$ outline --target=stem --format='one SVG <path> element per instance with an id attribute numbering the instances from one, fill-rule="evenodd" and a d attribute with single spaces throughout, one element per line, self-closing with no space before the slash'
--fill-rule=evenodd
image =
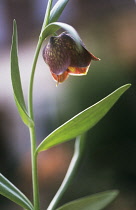
<path id="1" fill-rule="evenodd" d="M 32 180 L 33 192 L 33 196 L 34 210 L 38 210 L 40 209 L 39 194 L 38 178 L 37 165 L 37 161 L 36 144 L 36 137 L 35 128 L 34 126 L 29 128 L 31 145 L 31 155 L 32 173 Z M 34 122 L 33 102 L 33 92 L 34 78 L 36 66 L 38 58 L 42 43 L 43 43 L 43 37 L 42 39 L 40 35 L 39 38 L 36 49 L 33 62 L 31 74 L 29 86 L 28 101 L 28 109 L 29 115 Z M 48 3 L 43 24 L 41 31 L 47 26 L 49 20 L 50 12 L 53 0 L 49 0 Z"/>
<path id="2" fill-rule="evenodd" d="M 32 180 L 33 190 L 33 194 L 34 210 L 39 210 L 39 191 L 38 182 L 37 165 L 37 154 L 35 154 L 36 148 L 36 140 L 35 127 L 30 127 L 29 130 L 30 134 L 31 148 L 31 155 L 32 173 Z M 36 66 L 37 61 L 40 50 L 42 43 L 41 39 L 39 39 L 36 49 L 36 50 L 33 63 L 31 74 L 29 88 L 28 106 L 28 108 L 29 114 L 33 121 L 34 121 L 33 106 L 33 89 L 34 77 Z"/>
<path id="3" fill-rule="evenodd" d="M 40 209 L 39 204 L 39 190 L 38 181 L 37 166 L 37 154 L 35 153 L 36 149 L 36 138 L 35 131 L 34 127 L 33 127 L 29 129 L 31 142 L 31 154 L 32 170 L 32 176 L 33 192 L 33 196 L 34 210 L 38 210 Z"/>
<path id="4" fill-rule="evenodd" d="M 37 60 L 39 55 L 40 49 L 43 41 L 43 37 L 42 39 L 40 35 L 39 38 L 38 43 L 37 45 L 35 54 L 33 63 L 31 75 L 30 80 L 29 91 L 28 104 L 28 108 L 30 116 L 34 121 L 33 108 L 33 88 L 34 78 L 35 70 L 37 62 Z M 49 0 L 48 3 L 46 11 L 45 16 L 43 23 L 43 25 L 41 31 L 42 32 L 43 30 L 47 25 L 49 21 L 50 12 L 53 0 Z"/>
<path id="5" fill-rule="evenodd" d="M 78 166 L 81 159 L 82 153 L 83 153 L 84 145 L 84 135 L 81 136 L 76 139 L 75 146 L 74 154 L 69 166 L 68 170 L 61 185 L 53 199 L 47 209 L 48 210 L 54 210 L 56 207 L 62 196 L 66 190 L 67 188 L 74 176 Z"/>
<path id="6" fill-rule="evenodd" d="M 30 127 L 29 130 L 30 134 L 31 146 L 31 153 L 32 171 L 32 176 L 33 194 L 34 206 L 34 210 L 39 210 L 39 192 L 38 181 L 37 166 L 37 162 L 36 145 L 36 138 L 35 129 L 34 127 Z M 43 40 L 40 36 L 39 38 L 36 49 L 33 62 L 31 74 L 29 88 L 28 105 L 29 116 L 31 117 L 34 122 L 33 104 L 33 90 L 34 78 L 36 66 L 39 54 Z M 45 17 L 43 24 L 42 29 L 48 24 L 49 17 L 52 3 L 52 0 L 49 0 L 46 12 Z"/>
<path id="7" fill-rule="evenodd" d="M 40 35 L 39 37 L 38 43 L 37 45 L 35 54 L 33 63 L 31 75 L 30 80 L 29 90 L 28 105 L 29 113 L 31 118 L 34 119 L 33 110 L 33 88 L 34 78 L 35 70 L 37 62 L 37 61 L 39 54 L 40 49 L 43 41 L 43 37 L 42 39 Z M 41 30 L 41 34 L 43 30 L 47 25 L 49 20 L 50 12 L 52 4 L 52 1 L 54 0 L 49 0 L 48 3 L 46 11 L 45 16 L 43 23 L 42 29 Z"/>
<path id="8" fill-rule="evenodd" d="M 35 56 L 34 54 L 34 58 L 31 74 L 29 88 L 28 104 L 28 108 L 30 117 L 34 120 L 33 107 L 33 88 L 34 78 L 36 66 L 40 50 L 42 43 L 43 42 L 42 39 L 39 38 L 36 49 Z"/>

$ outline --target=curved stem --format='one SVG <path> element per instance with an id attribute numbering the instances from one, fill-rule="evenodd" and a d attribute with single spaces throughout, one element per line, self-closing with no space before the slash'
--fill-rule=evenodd
<path id="1" fill-rule="evenodd" d="M 34 57 L 34 58 L 31 74 L 29 88 L 28 104 L 28 109 L 30 117 L 34 120 L 33 107 L 33 88 L 34 78 L 36 66 L 40 50 L 42 43 L 43 42 L 42 39 L 39 38 L 36 49 Z"/>
<path id="2" fill-rule="evenodd" d="M 40 35 L 39 38 L 36 49 L 35 53 L 34 58 L 31 74 L 30 81 L 29 89 L 28 104 L 28 108 L 30 116 L 34 121 L 33 108 L 33 86 L 34 80 L 35 70 L 37 62 L 37 61 L 41 47 L 41 46 L 43 42 L 43 40 Z M 42 33 L 42 31 L 47 25 L 49 20 L 50 12 L 52 4 L 52 1 L 54 0 L 49 0 L 48 3 L 46 11 L 45 16 L 43 23 L 43 25 L 41 31 Z"/>
<path id="3" fill-rule="evenodd" d="M 31 144 L 31 155 L 32 173 L 32 180 L 33 190 L 33 194 L 34 210 L 38 210 L 40 209 L 39 194 L 38 178 L 37 165 L 37 161 L 36 144 L 36 137 L 35 128 L 34 126 L 29 128 Z M 43 43 L 43 40 L 40 35 L 39 38 L 36 49 L 33 62 L 31 74 L 29 86 L 28 101 L 28 110 L 30 118 L 34 121 L 33 103 L 33 92 L 34 78 L 36 67 L 37 62 L 38 58 L 42 43 Z M 52 4 L 52 0 L 49 0 L 48 3 L 43 24 L 41 31 L 42 33 L 42 31 L 47 24 L 48 24 L 50 12 Z"/>
<path id="4" fill-rule="evenodd" d="M 33 108 L 33 88 L 34 78 L 35 70 L 36 66 L 39 53 L 43 40 L 40 35 L 39 37 L 38 43 L 37 45 L 35 54 L 33 63 L 31 75 L 30 80 L 29 90 L 28 103 L 28 108 L 30 116 L 34 121 Z M 46 11 L 45 16 L 43 23 L 43 25 L 41 31 L 42 32 L 43 30 L 47 25 L 49 21 L 50 12 L 52 4 L 52 1 L 54 0 L 49 0 L 48 3 Z"/>
<path id="5" fill-rule="evenodd" d="M 35 128 L 34 126 L 29 128 L 31 144 L 31 156 L 32 172 L 32 176 L 33 194 L 34 210 L 39 210 L 39 191 L 38 182 L 37 165 L 37 154 L 35 154 L 36 148 L 36 139 Z M 32 69 L 31 74 L 29 87 L 28 104 L 28 109 L 29 115 L 33 120 L 34 122 L 33 105 L 33 87 L 35 71 L 36 67 L 37 61 L 39 54 L 42 43 L 42 39 L 41 41 L 40 37 L 37 45 L 35 54 Z"/>
<path id="6" fill-rule="evenodd" d="M 68 170 L 62 183 L 56 194 L 48 207 L 47 210 L 54 210 L 56 207 L 62 196 L 66 190 L 67 188 L 74 176 L 78 166 L 81 159 L 84 147 L 84 138 L 85 136 L 83 135 L 81 136 L 80 136 L 76 139 L 75 146 L 74 154 L 69 166 Z"/>

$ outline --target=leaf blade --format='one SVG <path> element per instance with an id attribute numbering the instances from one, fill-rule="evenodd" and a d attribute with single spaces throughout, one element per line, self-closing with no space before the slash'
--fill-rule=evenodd
<path id="1" fill-rule="evenodd" d="M 80 50 L 81 46 L 81 40 L 77 32 L 73 27 L 68 24 L 60 22 L 54 22 L 52 23 L 51 23 L 46 27 L 45 28 L 42 32 L 41 35 L 42 40 L 43 40 L 50 35 L 54 33 L 60 28 L 62 28 L 71 34 L 74 39 L 76 43 Z"/>
<path id="2" fill-rule="evenodd" d="M 68 203 L 57 209 L 58 210 L 71 210 L 69 209 L 76 210 L 84 210 L 82 209 L 87 210 L 98 210 L 102 209 L 112 202 L 115 199 L 119 192 L 116 190 L 112 190 L 114 191 L 108 191 L 100 193 L 95 194 L 91 196 L 88 196 L 84 198 L 78 199 L 74 201 Z"/>
<path id="3" fill-rule="evenodd" d="M 26 108 L 23 95 L 22 87 L 20 77 L 19 69 L 18 58 L 18 54 L 17 50 L 18 46 L 17 39 L 17 28 L 15 20 L 13 23 L 13 35 L 12 39 L 11 54 L 11 77 L 12 81 L 13 89 L 18 101 L 19 101 L 20 104 L 22 104 L 22 107 Z"/>
<path id="4" fill-rule="evenodd" d="M 32 204 L 24 194 L 16 187 L 6 178 L 1 174 L 0 175 L 0 194 L 6 197 L 17 204 L 24 208 L 28 210 L 33 210 L 33 206 Z"/>
<path id="5" fill-rule="evenodd" d="M 34 125 L 34 123 L 32 119 L 28 116 L 27 111 L 23 109 L 21 105 L 19 103 L 15 95 L 14 96 L 15 102 L 19 113 L 22 119 L 22 120 L 24 123 L 25 124 L 29 127 L 35 126 Z"/>
<path id="6" fill-rule="evenodd" d="M 50 14 L 49 23 L 57 21 L 60 16 L 61 15 L 69 0 L 58 0 L 57 2 L 52 9 Z"/>
<path id="7" fill-rule="evenodd" d="M 37 148 L 37 152 L 44 151 L 42 150 L 46 150 L 56 145 L 67 141 L 74 138 L 79 135 L 80 135 L 85 132 L 91 128 L 101 120 L 115 103 L 120 97 L 130 86 L 130 84 L 127 84 L 119 88 L 92 106 L 88 108 L 81 112 L 77 115 L 62 125 L 46 137 Z"/>
<path id="8" fill-rule="evenodd" d="M 14 19 L 13 26 L 13 34 L 12 38 L 11 53 L 11 77 L 13 90 L 15 98 L 16 106 L 17 104 L 18 111 L 23 122 L 29 127 L 29 126 L 33 126 L 34 123 L 33 123 L 32 119 L 28 116 L 26 107 L 23 94 L 22 86 L 20 76 L 19 70 L 18 57 L 18 52 L 17 47 L 18 49 L 17 32 L 17 27 L 16 22 Z"/>

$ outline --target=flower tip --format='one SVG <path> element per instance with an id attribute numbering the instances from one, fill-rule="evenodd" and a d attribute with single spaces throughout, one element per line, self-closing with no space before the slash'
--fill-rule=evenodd
<path id="1" fill-rule="evenodd" d="M 56 85 L 57 88 L 59 83 L 59 82 L 57 80 Z"/>
<path id="2" fill-rule="evenodd" d="M 90 53 L 92 57 L 92 60 L 96 61 L 100 61 L 101 59 L 95 56 L 91 53 Z"/>
<path id="3" fill-rule="evenodd" d="M 94 56 L 93 55 L 92 60 L 96 61 L 100 61 L 101 59 Z"/>
<path id="4" fill-rule="evenodd" d="M 98 58 L 97 57 L 97 61 L 100 61 L 102 59 Z"/>

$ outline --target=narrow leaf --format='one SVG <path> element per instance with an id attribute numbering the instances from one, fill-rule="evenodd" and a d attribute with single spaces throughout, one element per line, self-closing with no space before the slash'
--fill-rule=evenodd
<path id="1" fill-rule="evenodd" d="M 56 145 L 67 141 L 74 138 L 79 135 L 85 132 L 91 128 L 101 120 L 115 103 L 120 97 L 130 86 L 130 84 L 125 84 L 127 85 L 122 86 L 106 97 L 92 106 L 86 109 L 65 123 L 54 131 L 43 140 L 39 146 L 38 145 L 37 152 L 38 152 L 49 149 L 50 148 Z"/>
<path id="2" fill-rule="evenodd" d="M 42 33 L 41 36 L 41 37 L 43 40 L 50 35 L 54 33 L 59 29 L 62 28 L 72 35 L 72 36 L 77 44 L 80 50 L 81 46 L 81 40 L 77 32 L 73 27 L 68 24 L 59 22 L 54 22 L 50 24 L 46 27 L 45 28 Z"/>
<path id="3" fill-rule="evenodd" d="M 50 23 L 53 22 L 57 21 L 63 11 L 69 0 L 58 0 L 57 2 L 52 9 L 50 15 L 49 23 L 50 21 Z"/>
<path id="4" fill-rule="evenodd" d="M 18 100 L 17 100 L 15 95 L 14 94 L 14 99 L 16 103 L 17 109 L 18 107 L 18 111 L 21 117 L 23 122 L 29 127 L 34 126 L 34 122 L 32 120 L 28 115 L 27 111 L 22 108 L 21 105 L 22 104 L 19 104 Z"/>
<path id="5" fill-rule="evenodd" d="M 21 82 L 19 70 L 18 57 L 18 52 L 17 47 L 18 49 L 17 33 L 17 29 L 16 22 L 14 19 L 13 26 L 13 34 L 12 38 L 11 53 L 11 77 L 13 89 L 14 94 L 15 98 L 15 100 L 20 116 L 22 119 L 22 120 L 26 125 L 31 126 L 33 125 L 33 121 L 30 118 L 27 113 L 26 107 L 23 94 Z"/>
<path id="6" fill-rule="evenodd" d="M 71 161 L 65 176 L 56 194 L 52 200 L 50 204 L 47 209 L 48 210 L 50 210 L 55 209 L 58 203 L 67 189 L 72 180 L 73 179 L 79 165 L 81 158 L 82 157 L 85 145 L 85 140 L 86 134 L 84 134 L 82 135 L 77 137 L 76 141 L 75 142 L 74 154 Z"/>
<path id="7" fill-rule="evenodd" d="M 33 206 L 26 196 L 17 188 L 6 178 L 1 174 L 0 175 L 0 194 L 6 197 L 20 206 L 28 210 L 32 210 L 34 209 Z"/>
<path id="8" fill-rule="evenodd" d="M 104 208 L 109 204 L 115 199 L 119 192 L 116 190 L 112 190 L 114 191 L 108 191 L 92 195 L 93 196 L 90 196 L 76 200 L 72 202 L 70 202 L 57 209 L 58 210 L 78 210 L 76 209 L 81 210 L 100 210 Z"/>

